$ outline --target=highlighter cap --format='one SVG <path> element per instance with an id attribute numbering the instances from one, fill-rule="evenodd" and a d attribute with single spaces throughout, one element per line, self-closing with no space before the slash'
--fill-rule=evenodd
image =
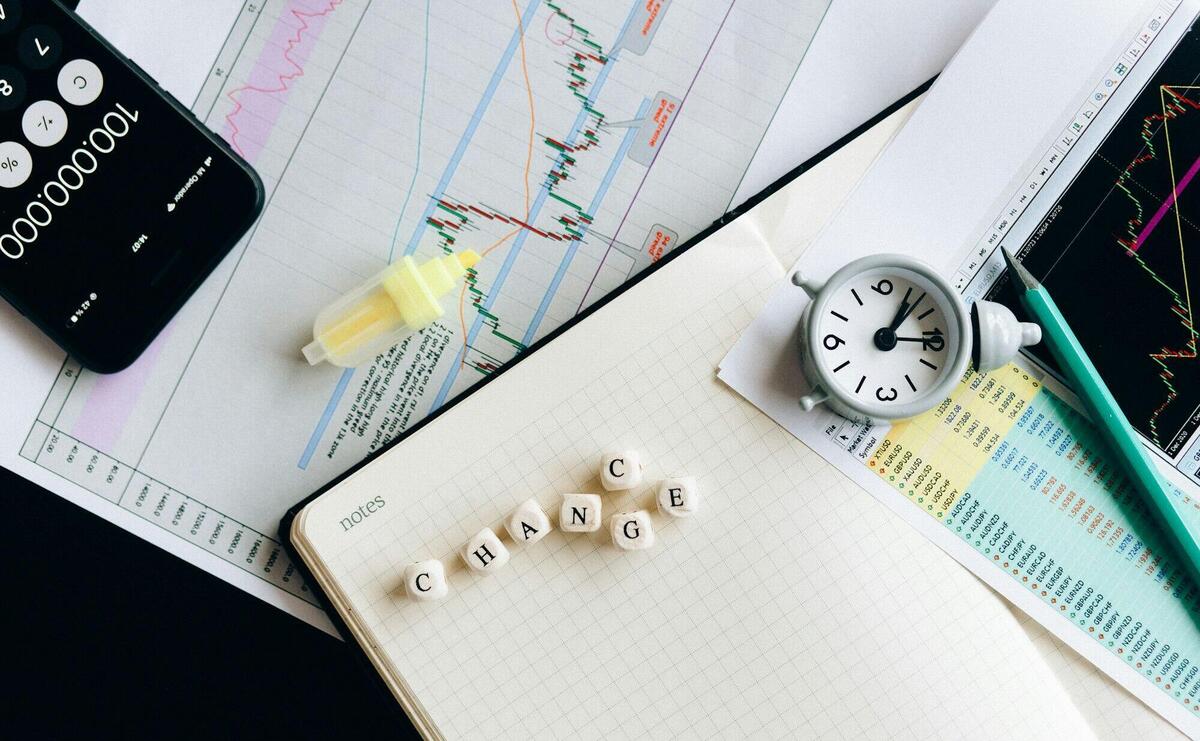
<path id="1" fill-rule="evenodd" d="M 313 341 L 301 350 L 309 363 L 315 365 L 323 361 L 344 367 L 355 367 L 373 359 L 415 332 L 428 326 L 443 315 L 442 298 L 453 292 L 466 272 L 478 262 L 479 254 L 468 250 L 431 259 L 419 264 L 409 255 L 393 263 L 322 310 L 314 323 Z"/>

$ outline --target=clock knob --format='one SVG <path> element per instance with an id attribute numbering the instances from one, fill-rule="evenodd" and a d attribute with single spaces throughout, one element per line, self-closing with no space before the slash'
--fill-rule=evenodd
<path id="1" fill-rule="evenodd" d="M 974 303 L 971 310 L 973 339 L 972 364 L 979 371 L 993 370 L 1002 366 L 1013 359 L 1022 347 L 1033 346 L 1042 340 L 1042 330 L 1037 324 L 1019 321 L 1007 307 L 994 302 L 981 300 Z"/>
<path id="2" fill-rule="evenodd" d="M 817 388 L 810 394 L 803 396 L 799 399 L 799 404 L 805 412 L 811 411 L 818 405 L 828 400 L 829 396 L 824 390 Z"/>
<path id="3" fill-rule="evenodd" d="M 797 270 L 791 277 L 792 284 L 803 289 L 810 299 L 815 298 L 816 296 L 824 286 L 824 282 L 813 280 L 804 275 L 801 271 Z"/>

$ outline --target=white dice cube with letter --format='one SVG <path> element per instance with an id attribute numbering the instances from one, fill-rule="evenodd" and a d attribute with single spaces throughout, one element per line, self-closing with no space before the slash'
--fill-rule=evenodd
<path id="1" fill-rule="evenodd" d="M 565 532 L 592 532 L 600 529 L 601 519 L 601 500 L 600 495 L 580 493 L 564 493 L 559 516 L 559 528 Z"/>
<path id="2" fill-rule="evenodd" d="M 448 592 L 448 586 L 443 563 L 439 560 L 426 560 L 412 563 L 405 568 L 405 585 L 408 596 L 414 600 L 423 601 L 433 601 L 438 600 L 446 596 Z"/>
<path id="3" fill-rule="evenodd" d="M 464 545 L 460 555 L 468 567 L 474 571 L 482 573 L 489 573 L 500 569 L 509 561 L 509 551 L 491 528 L 483 528 Z"/>
<path id="4" fill-rule="evenodd" d="M 657 495 L 657 504 L 660 512 L 667 515 L 680 518 L 693 516 L 699 508 L 700 500 L 697 483 L 695 477 L 676 477 L 663 480 L 659 487 Z"/>
<path id="5" fill-rule="evenodd" d="M 639 452 L 631 450 L 604 453 L 601 457 L 600 479 L 603 487 L 606 491 L 622 491 L 632 489 L 639 485 L 642 480 L 642 470 Z"/>
<path id="6" fill-rule="evenodd" d="M 505 528 L 515 543 L 522 544 L 530 544 L 541 540 L 552 528 L 549 518 L 535 499 L 530 498 L 514 509 L 505 522 Z"/>
<path id="7" fill-rule="evenodd" d="M 655 539 L 651 517 L 647 511 L 641 510 L 633 512 L 624 512 L 613 515 L 610 522 L 610 533 L 614 545 L 623 550 L 641 550 L 653 547 Z"/>

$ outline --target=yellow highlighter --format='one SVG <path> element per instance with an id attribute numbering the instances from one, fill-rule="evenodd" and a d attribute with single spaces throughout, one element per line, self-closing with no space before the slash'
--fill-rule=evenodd
<path id="1" fill-rule="evenodd" d="M 431 259 L 419 265 L 411 256 L 404 257 L 326 307 L 315 320 L 312 341 L 301 350 L 312 366 L 324 361 L 342 367 L 354 367 L 369 361 L 398 343 L 410 334 L 424 328 L 444 314 L 441 299 L 455 289 L 459 280 L 481 258 L 478 253 L 468 250 Z"/>

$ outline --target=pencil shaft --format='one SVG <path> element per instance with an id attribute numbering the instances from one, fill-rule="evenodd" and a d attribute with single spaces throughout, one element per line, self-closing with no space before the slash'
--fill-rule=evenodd
<path id="1" fill-rule="evenodd" d="M 1188 519 L 1184 514 L 1184 504 L 1160 472 L 1150 454 L 1146 449 L 1045 288 L 1039 287 L 1025 293 L 1022 298 L 1030 312 L 1042 324 L 1044 341 L 1107 443 L 1116 456 L 1134 485 L 1144 494 L 1151 510 L 1155 512 L 1188 565 L 1193 579 L 1200 583 L 1200 518 Z"/>

